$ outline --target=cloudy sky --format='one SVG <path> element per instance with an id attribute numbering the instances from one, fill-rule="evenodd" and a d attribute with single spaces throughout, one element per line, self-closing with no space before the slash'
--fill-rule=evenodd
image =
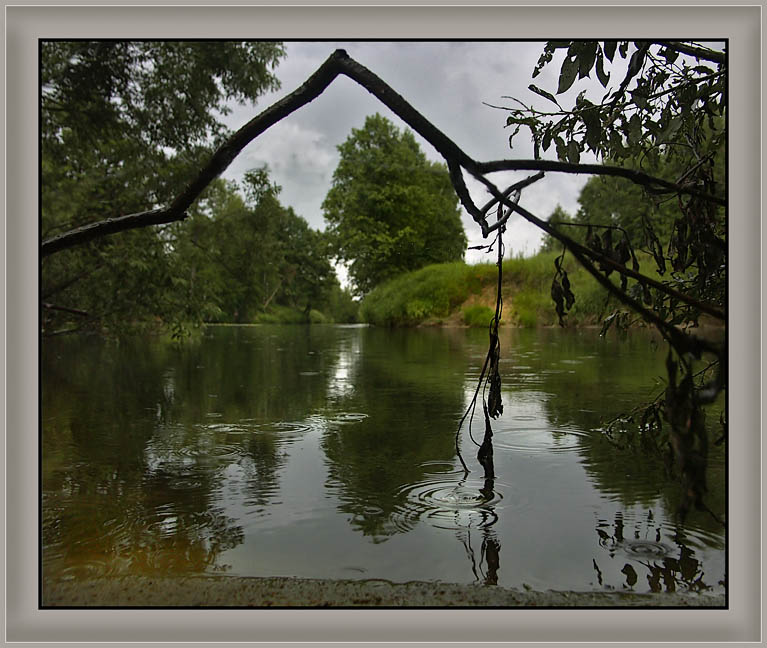
<path id="1" fill-rule="evenodd" d="M 553 105 L 526 89 L 544 43 L 516 42 L 287 42 L 287 55 L 275 71 L 282 84 L 280 91 L 263 96 L 256 106 L 236 106 L 225 121 L 235 129 L 304 82 L 336 48 L 343 48 L 353 58 L 373 71 L 473 158 L 481 161 L 512 158 L 533 158 L 532 146 L 524 130 L 515 137 L 513 151 L 508 144 L 509 129 L 504 128 L 507 112 L 483 104 L 512 105 L 504 96 L 510 95 L 548 110 Z M 403 128 L 404 122 L 359 85 L 345 77 L 338 77 L 323 94 L 262 134 L 246 148 L 223 175 L 236 181 L 250 168 L 268 164 L 275 181 L 282 186 L 281 202 L 292 207 L 316 229 L 325 228 L 321 204 L 329 189 L 339 157 L 336 147 L 348 137 L 352 128 L 362 128 L 366 116 L 379 112 Z M 551 174 L 524 191 L 520 203 L 538 217 L 547 218 L 558 203 L 571 213 L 576 210 L 578 194 L 586 179 L 582 176 Z M 507 254 L 534 253 L 541 241 L 540 231 L 517 216 L 512 219 L 506 239 Z M 534 80 L 537 85 L 555 92 L 561 59 L 557 58 Z M 465 211 L 462 217 L 470 246 L 484 242 L 478 227 Z M 494 173 L 489 177 L 501 188 L 527 176 L 529 172 Z M 476 203 L 485 203 L 490 196 L 475 180 L 467 178 L 468 186 Z M 424 140 L 416 136 L 429 159 L 443 161 L 440 155 Z M 490 260 L 480 251 L 467 251 L 466 261 Z M 584 86 L 577 83 L 563 98 L 566 106 Z"/>

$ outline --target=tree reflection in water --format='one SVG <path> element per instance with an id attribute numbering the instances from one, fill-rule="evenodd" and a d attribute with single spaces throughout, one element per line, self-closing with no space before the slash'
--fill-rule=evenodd
<path id="1" fill-rule="evenodd" d="M 181 348 L 143 339 L 112 344 L 83 338 L 50 341 L 43 350 L 42 517 L 43 574 L 70 577 L 163 570 L 180 575 L 225 570 L 249 576 L 277 572 L 344 578 L 351 567 L 364 566 L 364 574 L 405 581 L 412 577 L 509 586 L 532 580 L 537 588 L 582 588 L 594 573 L 593 587 L 664 591 L 725 588 L 722 531 L 705 515 L 687 519 L 684 537 L 669 516 L 678 495 L 656 460 L 619 452 L 597 432 L 602 416 L 639 398 L 638 386 L 652 378 L 654 365 L 643 340 L 622 348 L 579 332 L 501 331 L 509 353 L 503 368 L 505 411 L 494 432 L 497 479 L 483 480 L 481 466 L 465 477 L 455 454 L 454 431 L 473 389 L 486 348 L 486 331 L 440 330 L 398 331 L 320 327 L 213 328 Z M 710 479 L 712 507 L 724 510 L 724 461 Z M 582 506 L 597 512 L 596 534 L 601 553 L 594 555 L 592 519 L 577 512 Z M 393 561 L 391 545 L 410 553 L 402 565 Z M 635 512 L 651 510 L 638 526 Z M 501 545 L 508 547 L 501 572 Z"/>

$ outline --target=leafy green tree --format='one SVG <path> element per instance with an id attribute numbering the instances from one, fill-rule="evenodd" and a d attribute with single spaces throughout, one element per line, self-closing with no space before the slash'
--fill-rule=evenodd
<path id="1" fill-rule="evenodd" d="M 608 177 L 589 180 L 580 197 L 581 206 L 575 220 L 586 227 L 585 249 L 579 248 L 577 235 L 561 240 L 579 261 L 596 260 L 600 282 L 620 280 L 620 287 L 610 286 L 626 309 L 613 313 L 604 324 L 628 322 L 630 311 L 656 326 L 669 343 L 667 390 L 628 420 L 635 420 L 644 439 L 664 433 L 662 446 L 674 456 L 685 486 L 680 511 L 684 513 L 692 506 L 705 509 L 707 437 L 702 406 L 711 403 L 726 386 L 726 345 L 711 342 L 682 330 L 697 325 L 703 313 L 724 322 L 727 266 L 724 159 L 725 155 L 727 61 L 725 52 L 702 44 L 671 41 L 549 41 L 532 74 L 533 78 L 563 50 L 555 94 L 531 83 L 529 90 L 554 104 L 557 110 L 543 111 L 524 104 L 509 110 L 507 124 L 514 127 L 510 142 L 523 126 L 531 132 L 536 160 L 553 146 L 561 171 L 582 172 L 581 155 L 588 150 L 607 164 L 589 172 Z M 607 92 L 600 101 L 585 89 L 576 96 L 573 108 L 564 108 L 558 98 L 592 73 Z M 552 293 L 561 316 L 565 297 L 570 305 L 574 301 L 563 264 L 564 253 L 557 258 Z M 634 249 L 644 247 L 652 256 L 663 281 L 652 283 L 640 270 Z M 638 182 L 644 189 L 626 186 L 624 177 Z M 609 65 L 618 61 L 616 54 L 627 61 L 626 67 Z M 711 360 L 700 369 L 697 360 Z M 558 232 L 575 228 L 559 227 Z"/>
<path id="2" fill-rule="evenodd" d="M 334 322 L 343 323 L 356 323 L 359 319 L 359 313 L 360 305 L 359 301 L 355 300 L 351 290 L 347 288 L 341 288 L 340 284 L 331 287 L 327 300 L 326 312 Z"/>
<path id="3" fill-rule="evenodd" d="M 558 204 L 550 215 L 548 219 L 549 224 L 556 226 L 562 225 L 563 223 L 568 224 L 573 222 L 573 217 L 568 213 Z M 556 239 L 548 235 L 544 234 L 541 249 L 542 252 L 549 252 L 561 248 Z"/>
<path id="4" fill-rule="evenodd" d="M 341 159 L 334 173 L 332 186 L 323 204 L 324 214 L 336 253 L 340 259 L 349 262 L 349 273 L 358 292 L 365 293 L 381 282 L 404 272 L 414 270 L 429 264 L 463 259 L 467 239 L 461 223 L 457 200 L 446 166 L 428 161 L 409 130 L 401 131 L 380 114 L 367 117 L 363 129 L 353 129 L 347 140 L 338 147 Z"/>
<path id="5" fill-rule="evenodd" d="M 311 309 L 325 307 L 330 292 L 337 283 L 323 234 L 310 228 L 305 220 L 280 204 L 278 197 L 281 188 L 271 183 L 266 168 L 246 173 L 242 189 L 235 183 L 218 180 L 212 184 L 187 221 L 176 225 L 175 234 L 169 240 L 175 275 L 186 290 L 186 299 L 199 308 L 205 319 L 216 321 L 249 322 L 273 304 L 281 304 L 303 311 L 307 319 Z"/>
<path id="6" fill-rule="evenodd" d="M 162 205 L 189 181 L 228 131 L 220 121 L 229 101 L 255 101 L 263 92 L 280 86 L 272 71 L 285 52 L 281 44 L 272 42 L 42 41 L 40 47 L 41 209 L 43 238 L 89 223 Z M 169 263 L 163 228 L 153 228 L 105 238 L 46 259 L 41 270 L 45 329 L 119 327 L 130 321 L 158 318 L 165 321 L 181 321 L 196 315 L 189 303 L 179 298 Z"/>

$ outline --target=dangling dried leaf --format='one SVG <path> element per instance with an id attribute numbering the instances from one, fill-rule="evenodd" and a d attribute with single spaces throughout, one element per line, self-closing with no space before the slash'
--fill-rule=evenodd
<path id="1" fill-rule="evenodd" d="M 494 479 L 493 447 L 492 444 L 492 431 L 487 405 L 483 404 L 485 419 L 485 430 L 484 437 L 477 454 L 477 459 L 484 470 L 484 479 Z"/>
<path id="2" fill-rule="evenodd" d="M 663 275 L 666 270 L 665 258 L 664 258 L 661 244 L 657 236 L 652 228 L 645 219 L 644 224 L 646 243 L 656 262 L 659 274 Z"/>
<path id="3" fill-rule="evenodd" d="M 565 314 L 564 305 L 564 292 L 556 275 L 552 282 L 551 291 L 551 297 L 555 303 L 555 307 L 558 317 L 560 326 L 564 327 L 565 326 L 563 318 Z"/>
<path id="4" fill-rule="evenodd" d="M 601 240 L 593 231 L 591 224 L 588 224 L 586 237 L 585 240 L 587 247 L 596 252 L 601 253 L 602 249 Z"/>
<path id="5" fill-rule="evenodd" d="M 628 241 L 625 236 L 618 242 L 618 243 L 615 249 L 616 255 L 615 259 L 622 265 L 626 264 L 632 256 L 632 252 Z"/>
<path id="6" fill-rule="evenodd" d="M 500 351 L 497 335 L 493 332 L 491 335 L 491 347 L 492 347 L 489 365 L 488 369 L 489 373 L 489 389 L 487 406 L 490 417 L 496 418 L 503 413 L 503 407 L 501 397 L 501 381 L 499 369 Z"/>
<path id="7" fill-rule="evenodd" d="M 566 271 L 562 270 L 562 278 L 561 283 L 564 295 L 566 308 L 569 310 L 571 309 L 575 302 L 575 297 L 571 290 L 571 286 Z"/>
<path id="8" fill-rule="evenodd" d="M 642 284 L 642 294 L 643 304 L 650 306 L 653 302 L 652 296 L 651 292 L 649 288 L 646 284 Z"/>

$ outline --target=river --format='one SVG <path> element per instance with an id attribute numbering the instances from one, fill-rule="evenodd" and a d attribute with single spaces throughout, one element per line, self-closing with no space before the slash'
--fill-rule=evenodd
<path id="1" fill-rule="evenodd" d="M 116 341 L 84 336 L 45 340 L 42 349 L 42 562 L 44 579 L 74 580 L 116 575 L 229 575 L 474 583 L 540 590 L 668 592 L 678 591 L 725 592 L 726 546 L 724 529 L 706 512 L 692 511 L 682 524 L 675 512 L 681 496 L 679 482 L 668 478 L 661 458 L 615 447 L 600 431 L 605 421 L 657 395 L 663 388 L 665 348 L 644 331 L 633 331 L 625 341 L 590 330 L 502 329 L 500 367 L 504 412 L 493 424 L 496 479 L 488 490 L 475 454 L 485 426 L 480 413 L 460 434 L 460 450 L 471 471 L 465 476 L 454 447 L 457 425 L 472 397 L 487 348 L 487 331 L 475 329 L 389 330 L 356 326 L 211 326 L 199 337 L 180 345 L 149 338 Z M 707 504 L 717 516 L 725 517 L 725 455 L 716 445 L 710 458 Z M 719 415 L 716 409 L 707 416 L 715 434 Z"/>

